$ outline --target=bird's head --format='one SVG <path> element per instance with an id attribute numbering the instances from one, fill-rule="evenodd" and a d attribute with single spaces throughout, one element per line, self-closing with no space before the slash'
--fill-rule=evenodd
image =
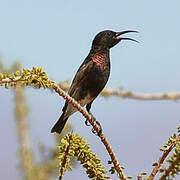
<path id="1" fill-rule="evenodd" d="M 92 44 L 92 48 L 102 48 L 109 49 L 116 45 L 117 44 L 122 40 L 129 40 L 137 42 L 139 42 L 135 40 L 130 38 L 125 37 L 121 37 L 121 35 L 132 32 L 136 32 L 137 34 L 137 31 L 129 30 L 120 32 L 116 32 L 109 30 L 104 30 L 106 31 L 99 32 L 95 37 Z"/>

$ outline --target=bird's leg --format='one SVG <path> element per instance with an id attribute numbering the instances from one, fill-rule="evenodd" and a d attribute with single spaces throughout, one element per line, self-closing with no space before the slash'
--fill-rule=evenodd
<path id="1" fill-rule="evenodd" d="M 90 102 L 90 103 L 86 105 L 86 108 L 87 112 L 91 114 L 90 110 L 91 108 L 92 103 L 93 101 Z M 89 122 L 86 120 L 85 121 L 86 126 L 90 126 Z"/>
<path id="2" fill-rule="evenodd" d="M 91 107 L 93 101 L 90 102 L 90 103 L 86 105 L 86 109 L 89 114 L 91 115 L 92 119 L 99 127 L 99 133 L 98 131 L 97 135 L 102 133 L 102 129 L 101 125 L 96 119 L 90 111 Z M 85 124 L 88 126 L 90 126 L 90 125 L 88 121 L 89 120 L 85 120 Z M 95 135 L 96 133 L 96 132 L 93 128 L 92 131 Z"/>

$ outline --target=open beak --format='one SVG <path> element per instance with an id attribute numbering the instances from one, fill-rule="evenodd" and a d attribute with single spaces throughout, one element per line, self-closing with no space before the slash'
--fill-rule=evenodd
<path id="1" fill-rule="evenodd" d="M 129 40 L 139 43 L 137 40 L 131 38 L 121 37 L 122 34 L 124 34 L 132 32 L 138 33 L 138 31 L 130 30 L 125 30 L 127 31 L 117 32 L 116 35 L 116 39 L 120 40 L 118 41 L 125 40 Z"/>

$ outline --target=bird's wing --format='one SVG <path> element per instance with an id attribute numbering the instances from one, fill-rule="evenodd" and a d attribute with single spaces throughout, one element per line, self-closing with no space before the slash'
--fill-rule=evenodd
<path id="1" fill-rule="evenodd" d="M 75 76 L 69 89 L 68 94 L 72 97 L 73 97 L 77 100 L 78 97 L 76 97 L 73 96 L 76 94 L 78 96 L 77 93 L 81 93 L 79 92 L 77 92 L 81 83 L 83 82 L 86 77 L 86 76 L 90 71 L 91 70 L 94 63 L 92 62 L 94 61 L 87 61 L 85 60 L 79 68 Z M 68 107 L 68 103 L 67 100 L 62 110 L 63 112 L 66 111 L 67 105 Z"/>
<path id="2" fill-rule="evenodd" d="M 77 88 L 79 87 L 79 83 L 80 84 L 83 82 L 87 75 L 91 70 L 94 63 L 91 61 L 87 61 L 89 62 L 84 62 L 79 68 L 73 80 L 69 90 L 68 93 L 70 96 L 73 96 L 74 92 L 76 89 Z"/>

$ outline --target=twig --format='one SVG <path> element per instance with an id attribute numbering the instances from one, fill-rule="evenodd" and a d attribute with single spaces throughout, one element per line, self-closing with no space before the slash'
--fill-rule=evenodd
<path id="1" fill-rule="evenodd" d="M 164 161 L 173 148 L 175 147 L 178 141 L 180 141 L 180 136 L 179 136 L 175 139 L 174 140 L 167 150 L 165 150 L 163 154 L 155 166 L 153 170 L 148 179 L 149 180 L 153 180 L 155 176 L 159 170 Z"/>
<path id="2" fill-rule="evenodd" d="M 142 176 L 148 174 L 145 172 L 143 172 L 139 174 L 138 173 L 137 178 L 138 180 L 142 180 Z"/>
<path id="3" fill-rule="evenodd" d="M 59 180 L 61 180 L 64 176 L 66 170 L 66 166 L 68 159 L 67 161 L 68 157 L 68 156 L 70 148 L 72 137 L 72 135 L 70 135 L 69 138 L 69 143 L 66 149 L 62 164 L 60 169 L 60 173 Z"/>
<path id="4" fill-rule="evenodd" d="M 142 180 L 142 175 L 140 173 L 137 177 L 138 180 Z"/>

